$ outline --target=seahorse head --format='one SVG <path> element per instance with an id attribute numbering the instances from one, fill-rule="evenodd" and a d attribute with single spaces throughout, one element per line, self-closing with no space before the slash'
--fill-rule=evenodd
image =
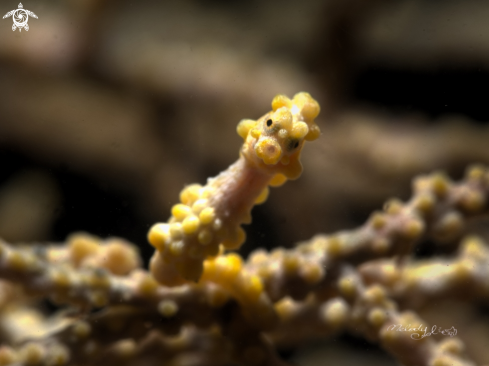
<path id="1" fill-rule="evenodd" d="M 251 120 L 242 120 L 238 126 L 238 133 L 245 141 L 241 153 L 248 161 L 273 174 L 280 174 L 289 179 L 295 179 L 299 177 L 302 171 L 302 166 L 299 160 L 301 150 L 305 141 L 312 141 L 319 137 L 321 131 L 314 121 L 320 110 L 319 104 L 305 91 L 297 94 L 291 99 L 284 95 L 277 95 L 272 102 L 272 111 L 255 121 Z"/>

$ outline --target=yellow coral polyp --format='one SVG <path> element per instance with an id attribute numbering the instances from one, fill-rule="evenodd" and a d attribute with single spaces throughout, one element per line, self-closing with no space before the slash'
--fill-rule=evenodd
<path id="1" fill-rule="evenodd" d="M 207 208 L 209 204 L 207 199 L 199 199 L 193 204 L 192 209 L 193 213 L 197 215 L 199 215 L 203 210 Z M 205 222 L 204 224 L 206 224 Z"/>
<path id="2" fill-rule="evenodd" d="M 199 196 L 199 192 L 202 187 L 198 184 L 193 184 L 188 186 L 183 189 L 180 195 L 180 199 L 183 204 L 188 205 L 189 205 L 196 201 Z"/>
<path id="3" fill-rule="evenodd" d="M 156 224 L 154 225 L 153 225 L 148 233 L 148 240 L 152 246 L 156 248 L 158 250 L 163 250 L 166 243 L 170 236 L 169 229 L 169 225 L 167 224 Z"/>
<path id="4" fill-rule="evenodd" d="M 206 225 L 211 223 L 215 218 L 215 209 L 211 207 L 207 207 L 201 211 L 199 215 L 199 218 L 202 224 Z"/>
<path id="5" fill-rule="evenodd" d="M 100 240 L 97 238 L 88 234 L 82 233 L 78 233 L 70 236 L 68 239 L 69 250 L 71 259 L 75 265 L 79 265 L 86 257 L 94 255 L 97 253 L 100 247 Z"/>
<path id="6" fill-rule="evenodd" d="M 226 272 L 227 278 L 232 278 L 236 276 L 241 270 L 243 265 L 243 262 L 240 256 L 236 254 L 228 254 L 223 261 L 218 260 L 218 264 L 220 264 L 223 272 Z"/>
<path id="7" fill-rule="evenodd" d="M 195 233 L 198 229 L 200 225 L 200 219 L 193 215 L 190 215 L 185 218 L 182 223 L 182 227 L 183 231 L 186 235 L 191 235 Z"/>
<path id="8" fill-rule="evenodd" d="M 219 285 L 234 296 L 240 302 L 245 306 L 248 305 L 258 304 L 260 297 L 264 290 L 263 283 L 259 276 L 243 271 L 243 262 L 241 257 L 236 254 L 230 254 L 226 255 L 222 255 L 214 259 L 206 260 L 204 264 L 204 271 L 200 282 L 210 281 Z"/>
<path id="9" fill-rule="evenodd" d="M 302 270 L 302 275 L 304 279 L 308 284 L 312 285 L 318 283 L 324 276 L 324 271 L 322 267 L 318 265 L 311 265 L 313 264 L 305 266 Z"/>
<path id="10" fill-rule="evenodd" d="M 263 284 L 260 278 L 256 275 L 246 276 L 242 282 L 242 286 L 240 290 L 242 291 L 242 295 L 245 300 L 249 302 L 256 302 L 264 290 Z"/>
<path id="11" fill-rule="evenodd" d="M 192 211 L 190 207 L 186 205 L 182 204 L 177 204 L 172 207 L 172 214 L 176 219 L 181 221 L 182 220 L 186 218 L 191 212 Z"/>
<path id="12" fill-rule="evenodd" d="M 148 275 L 144 275 L 139 281 L 137 286 L 138 292 L 144 296 L 149 296 L 153 295 L 156 291 L 158 287 L 158 284 L 153 277 Z"/>

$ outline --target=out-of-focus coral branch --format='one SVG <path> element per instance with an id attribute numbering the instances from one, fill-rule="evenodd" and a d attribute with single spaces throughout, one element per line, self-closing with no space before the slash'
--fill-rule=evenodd
<path id="1" fill-rule="evenodd" d="M 378 283 L 385 287 L 391 295 L 397 301 L 408 307 L 418 307 L 439 298 L 449 298 L 482 300 L 487 302 L 489 298 L 489 266 L 489 247 L 481 238 L 471 236 L 464 239 L 461 244 L 458 255 L 451 258 L 441 258 L 408 262 L 404 267 L 398 267 L 392 259 L 381 259 L 368 262 L 360 266 L 359 270 L 363 278 L 369 283 Z"/>
<path id="2" fill-rule="evenodd" d="M 423 329 L 432 328 L 411 310 L 401 312 L 384 287 L 378 284 L 367 285 L 359 273 L 349 265 L 343 265 L 338 281 L 330 287 L 335 290 L 335 297 L 328 298 L 334 294 L 317 293 L 313 296 L 309 296 L 305 302 L 296 302 L 288 298 L 278 303 L 277 306 L 282 322 L 270 335 L 275 344 L 292 344 L 299 341 L 304 341 L 304 337 L 333 335 L 346 329 L 371 341 L 378 342 L 397 359 L 407 365 L 435 365 L 450 362 L 459 365 L 475 365 L 465 357 L 463 342 L 459 339 L 453 337 L 457 331 L 441 330 L 439 334 L 448 335 L 451 339 L 438 342 L 429 338 L 430 332 Z"/>
<path id="3" fill-rule="evenodd" d="M 276 301 L 288 295 L 299 301 L 306 297 L 311 290 L 321 285 L 321 280 L 330 281 L 337 271 L 337 266 L 346 261 L 353 264 L 359 264 L 376 258 L 407 255 L 423 236 L 431 236 L 438 240 L 455 240 L 462 235 L 466 219 L 475 215 L 484 215 L 488 209 L 487 205 L 489 192 L 489 173 L 484 167 L 476 166 L 467 170 L 466 179 L 459 183 L 452 183 L 444 174 L 436 173 L 429 176 L 416 178 L 414 182 L 414 196 L 405 204 L 396 199 L 387 202 L 383 211 L 372 214 L 369 220 L 360 228 L 331 235 L 319 235 L 308 242 L 300 243 L 295 249 L 289 250 L 277 249 L 269 255 L 262 251 L 258 251 L 251 255 L 247 270 L 260 276 L 271 299 Z"/>

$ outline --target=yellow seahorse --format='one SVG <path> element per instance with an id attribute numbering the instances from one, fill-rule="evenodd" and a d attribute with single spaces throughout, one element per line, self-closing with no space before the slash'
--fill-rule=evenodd
<path id="1" fill-rule="evenodd" d="M 257 120 L 242 120 L 237 127 L 237 132 L 244 140 L 239 159 L 227 169 L 214 178 L 209 178 L 205 186 L 194 184 L 185 187 L 180 194 L 180 203 L 173 206 L 171 211 L 172 215 L 167 223 L 156 223 L 149 231 L 148 240 L 156 249 L 150 265 L 153 276 L 162 284 L 169 286 L 180 285 L 189 281 L 198 281 L 202 274 L 204 259 L 218 255 L 221 246 L 226 249 L 238 249 L 245 240 L 245 233 L 240 224 L 251 222 L 251 210 L 254 205 L 264 202 L 268 197 L 269 186 L 280 186 L 288 179 L 297 179 L 303 170 L 299 158 L 305 140 L 312 141 L 319 137 L 321 131 L 314 121 L 320 110 L 319 104 L 307 93 L 302 92 L 295 95 L 292 100 L 283 95 L 277 95 L 272 102 L 272 110 Z"/>

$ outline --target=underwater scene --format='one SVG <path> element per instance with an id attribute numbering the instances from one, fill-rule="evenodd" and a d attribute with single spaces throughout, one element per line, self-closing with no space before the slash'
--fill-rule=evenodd
<path id="1" fill-rule="evenodd" d="M 489 2 L 480 0 L 399 0 L 395 1 L 331 0 L 247 0 L 115 1 L 105 0 L 2 0 L 0 28 L 0 366 L 80 366 L 103 365 L 134 366 L 396 366 L 489 366 L 489 21 Z"/>

